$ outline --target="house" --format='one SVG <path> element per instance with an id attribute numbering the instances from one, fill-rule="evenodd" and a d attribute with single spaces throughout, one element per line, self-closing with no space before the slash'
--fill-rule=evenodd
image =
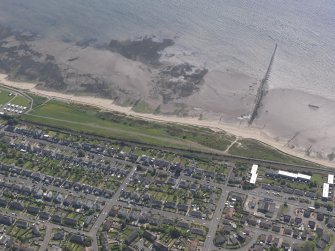
<path id="1" fill-rule="evenodd" d="M 41 235 L 41 234 L 37 225 L 35 224 L 33 224 L 32 229 L 33 236 L 38 237 L 42 236 Z"/>
<path id="2" fill-rule="evenodd" d="M 285 223 L 289 223 L 291 219 L 291 216 L 289 215 L 283 215 L 283 220 Z"/>
<path id="3" fill-rule="evenodd" d="M 195 218 L 201 219 L 202 217 L 202 216 L 201 212 L 197 211 L 192 211 L 188 214 L 191 216 Z"/>
<path id="4" fill-rule="evenodd" d="M 324 214 L 320 212 L 317 212 L 317 220 L 319 221 L 323 221 L 324 219 Z"/>
<path id="5" fill-rule="evenodd" d="M 108 232 L 113 226 L 113 221 L 109 220 L 106 220 L 103 225 L 103 231 L 107 231 Z"/>
<path id="6" fill-rule="evenodd" d="M 294 229 L 293 232 L 293 238 L 297 239 L 299 237 L 300 233 L 301 232 L 297 229 Z"/>
<path id="7" fill-rule="evenodd" d="M 256 218 L 252 217 L 250 217 L 250 219 L 249 217 L 247 221 L 248 223 L 248 224 L 252 226 L 256 226 L 257 225 L 257 221 Z"/>
<path id="8" fill-rule="evenodd" d="M 261 243 L 265 243 L 267 239 L 266 235 L 265 234 L 261 234 L 259 237 L 259 239 Z"/>
<path id="9" fill-rule="evenodd" d="M 272 231 L 275 232 L 279 233 L 281 229 L 282 228 L 278 225 L 273 225 L 272 227 Z"/>
<path id="10" fill-rule="evenodd" d="M 39 213 L 39 218 L 43 220 L 49 220 L 50 216 L 49 213 L 45 212 L 43 212 L 43 211 Z"/>
<path id="11" fill-rule="evenodd" d="M 298 217 L 296 217 L 294 221 L 295 225 L 300 225 L 302 222 L 302 218 Z"/>
<path id="12" fill-rule="evenodd" d="M 7 205 L 7 201 L 4 199 L 0 198 L 0 207 L 6 207 Z"/>
<path id="13" fill-rule="evenodd" d="M 9 208 L 13 210 L 23 211 L 24 210 L 24 206 L 19 202 L 15 201 L 13 201 L 9 203 Z"/>
<path id="14" fill-rule="evenodd" d="M 220 235 L 216 235 L 214 241 L 215 246 L 219 247 L 222 246 L 225 242 L 225 237 L 223 235 L 219 234 Z"/>
<path id="15" fill-rule="evenodd" d="M 316 223 L 314 221 L 310 220 L 308 222 L 308 227 L 312 229 L 313 231 L 315 229 Z"/>
<path id="16" fill-rule="evenodd" d="M 53 236 L 52 239 L 57 241 L 62 240 L 64 240 L 65 235 L 64 231 L 60 231 L 56 232 Z"/>
<path id="17" fill-rule="evenodd" d="M 201 236 L 205 236 L 206 234 L 206 232 L 202 229 L 196 228 L 192 228 L 191 231 L 191 233 L 197 235 Z"/>
<path id="18" fill-rule="evenodd" d="M 62 219 L 61 216 L 57 215 L 53 215 L 51 216 L 51 220 L 53 223 L 60 224 L 61 224 Z"/>
<path id="19" fill-rule="evenodd" d="M 321 239 L 322 241 L 328 244 L 330 241 L 330 236 L 327 234 L 322 234 Z"/>
<path id="20" fill-rule="evenodd" d="M 74 243 L 78 244 L 83 245 L 85 241 L 85 237 L 81 235 L 76 234 L 72 234 L 72 236 L 71 234 L 69 240 Z"/>
<path id="21" fill-rule="evenodd" d="M 26 209 L 27 213 L 31 214 L 32 215 L 37 215 L 39 213 L 40 209 L 38 207 L 28 206 Z"/>
<path id="22" fill-rule="evenodd" d="M 102 251 L 109 251 L 110 249 L 108 237 L 108 233 L 106 231 L 102 231 L 104 232 L 101 232 L 100 236 L 100 240 L 102 247 Z"/>
<path id="23" fill-rule="evenodd" d="M 316 245 L 317 247 L 318 248 L 322 250 L 324 250 L 326 247 L 326 243 L 321 240 L 318 240 Z"/>
<path id="24" fill-rule="evenodd" d="M 63 220 L 63 224 L 65 224 L 65 225 L 73 227 L 77 225 L 77 220 L 72 218 L 64 218 Z"/>
<path id="25" fill-rule="evenodd" d="M 285 228 L 284 229 L 284 234 L 290 236 L 291 236 L 292 232 L 292 229 L 287 227 Z"/>
<path id="26" fill-rule="evenodd" d="M 125 241 L 125 244 L 129 245 L 134 241 L 136 240 L 139 235 L 139 233 L 135 230 L 133 230 L 128 236 Z"/>
<path id="27" fill-rule="evenodd" d="M 260 223 L 260 227 L 266 229 L 270 229 L 272 225 L 273 224 L 269 221 L 265 221 L 263 219 Z"/>
<path id="28" fill-rule="evenodd" d="M 172 209 L 176 209 L 176 203 L 174 202 L 166 202 L 164 205 L 165 208 Z"/>
<path id="29" fill-rule="evenodd" d="M 183 204 L 178 204 L 178 206 L 177 207 L 179 212 L 184 212 L 184 213 L 188 212 L 188 208 L 189 209 L 187 205 Z"/>
<path id="30" fill-rule="evenodd" d="M 189 229 L 189 224 L 185 222 L 180 221 L 180 222 L 177 223 L 177 226 L 182 228 Z"/>
<path id="31" fill-rule="evenodd" d="M 311 215 L 311 210 L 304 210 L 304 214 L 303 215 L 305 218 L 309 218 Z"/>
<path id="32" fill-rule="evenodd" d="M 316 232 L 318 236 L 322 236 L 323 234 L 323 229 L 319 227 L 317 227 L 316 230 Z"/>
<path id="33" fill-rule="evenodd" d="M 16 222 L 16 226 L 19 228 L 23 229 L 27 229 L 29 225 L 28 222 L 21 220 L 17 220 Z"/>
<path id="34" fill-rule="evenodd" d="M 155 241 L 153 246 L 154 250 L 159 251 L 168 251 L 168 246 L 160 242 L 156 241 Z"/>
<path id="35" fill-rule="evenodd" d="M 273 213 L 275 210 L 275 203 L 267 200 L 262 200 L 261 202 L 260 200 L 258 207 L 258 211 L 264 213 Z"/>
<path id="36" fill-rule="evenodd" d="M 12 218 L 8 216 L 0 215 L 0 224 L 7 225 L 7 226 L 11 226 L 13 224 L 13 220 Z"/>
<path id="37" fill-rule="evenodd" d="M 145 230 L 143 234 L 143 237 L 148 240 L 152 242 L 153 242 L 157 239 L 157 235 L 156 235 L 151 232 L 147 230 Z"/>
<path id="38" fill-rule="evenodd" d="M 333 229 L 335 226 L 335 218 L 329 218 L 328 220 L 327 227 L 331 229 Z"/>

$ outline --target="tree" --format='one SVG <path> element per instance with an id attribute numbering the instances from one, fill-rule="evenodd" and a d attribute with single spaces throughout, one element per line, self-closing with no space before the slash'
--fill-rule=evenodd
<path id="1" fill-rule="evenodd" d="M 78 157 L 82 157 L 80 158 L 85 157 L 85 152 L 84 151 L 80 149 L 78 152 Z"/>

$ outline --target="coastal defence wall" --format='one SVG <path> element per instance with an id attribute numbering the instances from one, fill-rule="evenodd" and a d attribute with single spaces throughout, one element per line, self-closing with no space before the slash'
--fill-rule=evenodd
<path id="1" fill-rule="evenodd" d="M 256 99 L 254 108 L 253 109 L 250 118 L 248 122 L 249 125 L 253 125 L 252 124 L 257 116 L 258 115 L 258 111 L 261 105 L 262 100 L 266 93 L 266 86 L 270 76 L 271 71 L 278 45 L 276 44 L 269 64 L 266 72 L 264 78 L 263 78 L 257 91 Z"/>

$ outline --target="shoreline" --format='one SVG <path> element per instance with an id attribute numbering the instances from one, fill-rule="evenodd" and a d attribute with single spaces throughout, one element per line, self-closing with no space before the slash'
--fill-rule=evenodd
<path id="1" fill-rule="evenodd" d="M 135 112 L 129 107 L 116 106 L 112 100 L 102 98 L 87 96 L 76 96 L 72 94 L 65 94 L 52 91 L 41 90 L 36 88 L 37 84 L 24 82 L 16 82 L 8 80 L 6 74 L 0 74 L 0 84 L 21 90 L 25 90 L 35 94 L 68 102 L 72 102 L 92 106 L 109 111 L 119 112 L 124 114 L 143 119 L 160 122 L 165 122 L 203 127 L 209 128 L 215 131 L 224 131 L 234 135 L 237 137 L 254 139 L 275 148 L 284 153 L 329 167 L 335 167 L 335 163 L 327 160 L 310 157 L 305 155 L 303 152 L 286 147 L 287 141 L 281 141 L 277 140 L 268 133 L 263 130 L 254 127 L 250 127 L 228 124 L 220 121 L 200 120 L 196 117 L 181 117 L 165 115 L 144 114 Z"/>

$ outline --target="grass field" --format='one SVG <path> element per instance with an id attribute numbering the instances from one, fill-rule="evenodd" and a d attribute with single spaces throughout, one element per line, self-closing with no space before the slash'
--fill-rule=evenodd
<path id="1" fill-rule="evenodd" d="M 22 96 L 17 96 L 10 102 L 13 104 L 26 107 L 29 107 L 30 103 L 30 101 L 26 98 Z"/>
<path id="2" fill-rule="evenodd" d="M 202 128 L 193 126 L 188 126 L 142 120 L 119 113 L 102 112 L 96 108 L 75 104 L 70 104 L 58 101 L 47 101 L 46 104 L 44 99 L 39 105 L 28 114 L 24 114 L 21 118 L 27 121 L 55 127 L 83 132 L 105 137 L 122 140 L 148 144 L 164 147 L 171 147 L 181 149 L 189 149 L 207 152 L 223 153 L 235 140 L 235 136 L 222 132 L 218 133 L 206 128 Z M 246 157 L 303 165 L 315 166 L 315 164 L 281 152 L 258 141 L 247 139 L 243 139 L 234 144 L 229 150 L 229 154 Z"/>
<path id="3" fill-rule="evenodd" d="M 264 144 L 258 141 L 251 139 L 241 139 L 236 143 L 229 149 L 228 153 L 234 155 L 261 159 L 281 162 L 300 165 L 315 166 L 317 164 L 289 155 L 288 155 L 270 146 Z"/>
<path id="4" fill-rule="evenodd" d="M 234 137 L 227 134 L 221 133 L 218 137 L 209 130 L 196 127 L 176 126 L 168 124 L 163 124 L 141 120 L 126 116 L 121 114 L 100 112 L 97 109 L 85 106 L 69 104 L 56 101 L 51 101 L 36 108 L 27 115 L 23 115 L 23 119 L 30 121 L 58 127 L 76 130 L 82 132 L 86 132 L 108 137 L 157 145 L 162 146 L 166 146 L 187 149 L 209 150 L 214 146 L 222 150 L 226 148 L 230 145 Z"/>
<path id="5" fill-rule="evenodd" d="M 0 105 L 6 104 L 9 101 L 13 98 L 13 96 L 9 96 L 10 93 L 12 93 L 8 91 L 0 88 Z"/>

